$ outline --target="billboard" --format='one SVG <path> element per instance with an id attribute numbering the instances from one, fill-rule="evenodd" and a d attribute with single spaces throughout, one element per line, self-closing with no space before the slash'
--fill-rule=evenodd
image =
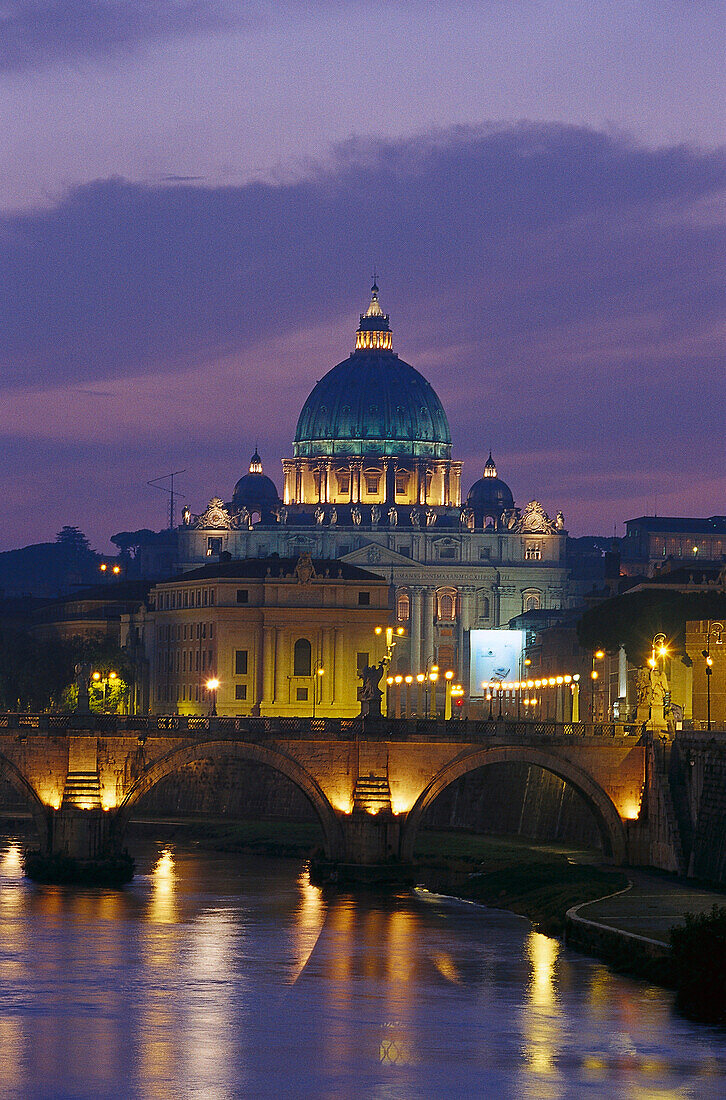
<path id="1" fill-rule="evenodd" d="M 484 695 L 482 684 L 493 680 L 502 681 L 518 681 L 521 677 L 521 662 L 525 641 L 525 630 L 495 630 L 473 629 L 470 633 L 470 694 L 475 697 Z"/>

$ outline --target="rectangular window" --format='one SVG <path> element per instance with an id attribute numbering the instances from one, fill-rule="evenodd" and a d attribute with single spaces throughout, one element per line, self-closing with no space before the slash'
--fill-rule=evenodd
<path id="1" fill-rule="evenodd" d="M 247 675 L 248 669 L 248 650 L 235 650 L 235 675 L 242 676 Z"/>
<path id="2" fill-rule="evenodd" d="M 348 494 L 350 487 L 350 481 L 348 473 L 342 473 L 338 475 L 338 490 L 339 494 Z"/>
<path id="3" fill-rule="evenodd" d="M 362 591 L 358 593 L 358 604 L 361 606 L 365 606 L 370 605 L 370 591 Z"/>
<path id="4" fill-rule="evenodd" d="M 457 554 L 457 547 L 440 547 L 438 554 L 439 559 L 444 560 L 452 560 L 456 558 Z"/>
<path id="5" fill-rule="evenodd" d="M 208 602 L 208 590 L 204 588 L 203 593 L 203 606 L 207 606 Z"/>
<path id="6" fill-rule="evenodd" d="M 202 627 L 202 638 L 206 638 L 207 634 L 207 624 L 203 622 Z"/>
<path id="7" fill-rule="evenodd" d="M 357 654 L 357 659 L 356 663 L 357 673 L 360 675 L 363 670 L 369 665 L 370 657 L 370 653 L 367 651 L 359 651 Z"/>
<path id="8" fill-rule="evenodd" d="M 366 475 L 365 479 L 366 485 L 366 490 L 369 495 L 378 493 L 379 477 L 375 475 Z"/>
<path id="9" fill-rule="evenodd" d="M 197 649 L 195 656 L 195 671 L 199 672 L 199 667 L 200 655 L 198 650 Z"/>
<path id="10" fill-rule="evenodd" d="M 207 556 L 212 556 L 219 555 L 222 550 L 222 536 L 210 536 L 207 540 Z"/>
<path id="11" fill-rule="evenodd" d="M 479 553 L 479 559 L 490 559 L 490 548 L 480 548 Z"/>
<path id="12" fill-rule="evenodd" d="M 215 605 L 215 590 L 211 588 L 210 593 L 210 605 L 213 606 Z"/>
<path id="13" fill-rule="evenodd" d="M 530 545 L 525 548 L 525 560 L 541 560 L 541 550 L 539 546 Z"/>
<path id="14" fill-rule="evenodd" d="M 235 696 L 236 700 L 246 700 L 247 696 L 247 684 L 235 684 Z"/>
<path id="15" fill-rule="evenodd" d="M 398 551 L 401 555 L 409 557 L 411 556 L 411 545 L 405 544 L 398 547 Z"/>
<path id="16" fill-rule="evenodd" d="M 296 690 L 296 701 L 307 701 L 308 697 L 308 688 L 304 688 L 298 687 Z"/>
<path id="17" fill-rule="evenodd" d="M 199 684 L 195 685 L 195 701 L 199 701 Z"/>
<path id="18" fill-rule="evenodd" d="M 245 589 L 238 589 L 236 593 L 236 600 L 237 604 L 247 604 L 249 601 L 249 591 Z"/>
<path id="19" fill-rule="evenodd" d="M 183 656 L 182 665 L 182 671 L 186 672 L 187 662 L 187 654 L 185 649 L 183 652 L 182 658 Z"/>
<path id="20" fill-rule="evenodd" d="M 188 599 L 189 595 L 188 590 L 184 590 L 183 602 L 183 606 L 185 609 L 188 608 L 189 604 L 189 600 Z"/>
<path id="21" fill-rule="evenodd" d="M 206 669 L 206 650 L 203 650 L 201 655 L 202 661 L 201 669 L 203 673 Z"/>
<path id="22" fill-rule="evenodd" d="M 210 638 L 214 637 L 214 624 L 213 622 L 209 624 L 209 634 Z"/>

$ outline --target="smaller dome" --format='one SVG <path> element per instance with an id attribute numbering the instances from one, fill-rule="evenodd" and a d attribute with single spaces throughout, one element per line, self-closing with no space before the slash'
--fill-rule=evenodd
<path id="1" fill-rule="evenodd" d="M 490 515 L 495 521 L 499 519 L 503 511 L 512 509 L 514 505 L 513 495 L 508 485 L 502 480 L 498 478 L 496 466 L 490 452 L 482 478 L 473 484 L 468 493 L 466 503 L 474 512 L 476 523 L 480 522 Z"/>
<path id="2" fill-rule="evenodd" d="M 264 475 L 260 456 L 255 448 L 255 452 L 250 462 L 249 472 L 239 479 L 234 489 L 232 501 L 233 510 L 237 512 L 244 508 L 251 513 L 256 511 L 260 513 L 263 520 L 270 515 L 280 504 L 280 500 L 276 486 L 270 478 Z"/>

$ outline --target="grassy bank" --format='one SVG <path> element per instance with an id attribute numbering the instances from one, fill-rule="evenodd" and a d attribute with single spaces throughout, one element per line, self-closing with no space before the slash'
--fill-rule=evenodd
<path id="1" fill-rule="evenodd" d="M 149 837 L 171 843 L 176 842 L 196 845 L 207 850 L 233 853 L 237 852 L 288 858 L 306 858 L 317 849 L 322 848 L 323 836 L 317 823 L 276 820 L 262 820 L 248 821 L 203 817 L 184 817 L 182 818 L 133 820 L 129 827 L 129 834 Z"/>
<path id="2" fill-rule="evenodd" d="M 422 831 L 417 842 L 416 857 L 417 878 L 430 890 L 449 894 L 515 912 L 529 918 L 538 929 L 552 935 L 562 935 L 566 910 L 579 903 L 596 899 L 624 888 L 629 881 L 623 873 L 598 866 L 599 853 L 558 845 L 508 838 L 438 831 Z"/>

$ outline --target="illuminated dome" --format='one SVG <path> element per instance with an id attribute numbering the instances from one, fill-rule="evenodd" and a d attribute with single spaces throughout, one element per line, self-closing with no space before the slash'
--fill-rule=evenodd
<path id="1" fill-rule="evenodd" d="M 392 350 L 392 332 L 378 299 L 378 286 L 373 282 L 371 303 L 360 319 L 355 348 L 348 358 L 334 367 L 315 386 L 304 405 L 298 421 L 294 444 L 294 457 L 385 455 L 451 458 L 451 439 L 449 427 L 441 402 L 429 382 Z"/>
<path id="2" fill-rule="evenodd" d="M 249 470 L 235 485 L 232 502 L 233 511 L 238 512 L 245 508 L 249 513 L 259 512 L 263 518 L 267 518 L 280 504 L 278 491 L 273 481 L 263 473 L 261 459 L 256 449 L 250 463 Z"/>
<path id="3" fill-rule="evenodd" d="M 497 476 L 497 469 L 491 451 L 484 470 L 483 477 L 473 484 L 469 491 L 466 502 L 467 506 L 473 510 L 476 524 L 482 523 L 489 516 L 496 522 L 500 518 L 503 511 L 510 510 L 514 507 L 514 498 L 509 486 Z"/>

